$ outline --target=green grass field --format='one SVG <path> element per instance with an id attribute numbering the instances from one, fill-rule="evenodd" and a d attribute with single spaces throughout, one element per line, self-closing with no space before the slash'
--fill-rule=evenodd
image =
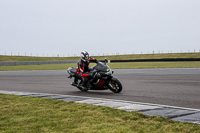
<path id="1" fill-rule="evenodd" d="M 104 60 L 104 58 L 107 58 L 109 60 L 121 60 L 138 59 L 157 59 L 174 58 L 200 58 L 200 53 L 173 53 L 169 54 L 141 54 L 123 55 L 105 56 L 95 56 L 93 57 L 99 60 Z M 81 58 L 79 57 L 39 57 L 21 56 L 4 56 L 0 55 L 0 60 L 1 62 L 14 61 L 52 61 L 69 60 L 78 60 Z"/>
<path id="2" fill-rule="evenodd" d="M 124 69 L 143 68 L 198 68 L 200 67 L 200 63 L 199 61 L 193 62 L 141 62 L 121 63 L 110 63 L 109 66 L 113 69 Z M 93 57 L 99 60 L 104 60 L 105 57 L 109 60 L 121 60 L 140 59 L 156 59 L 175 58 L 200 58 L 200 53 L 175 53 L 171 54 L 141 54 L 125 55 L 105 56 Z M 66 69 L 69 67 L 76 67 L 76 64 L 51 64 L 49 65 L 38 65 L 10 66 L 0 66 L 0 71 L 19 70 L 61 70 Z M 0 56 L 0 61 L 5 61 L 3 62 L 10 61 L 49 61 L 68 60 L 78 60 L 81 58 L 79 57 L 38 57 L 18 56 Z"/>
<path id="3" fill-rule="evenodd" d="M 195 61 L 197 62 L 136 62 L 118 63 L 108 63 L 111 69 L 128 69 L 145 68 L 200 68 L 200 61 Z M 7 71 L 24 70 L 61 70 L 68 69 L 68 67 L 77 67 L 77 64 L 51 64 L 47 65 L 32 65 L 14 66 L 0 66 L 0 71 Z M 92 63 L 90 66 L 94 66 L 95 64 Z"/>
<path id="4" fill-rule="evenodd" d="M 0 94 L 0 132 L 3 133 L 24 133 L 31 132 L 35 133 L 42 132 L 52 132 L 59 133 L 63 132 L 84 133 L 108 133 L 130 133 L 135 132 L 146 133 L 152 132 L 167 133 L 171 132 L 192 133 L 200 133 L 200 126 L 195 124 L 179 122 L 176 122 L 171 120 L 156 116 L 146 116 L 141 113 L 133 111 L 134 112 L 128 112 L 107 107 L 90 105 L 88 104 L 79 104 L 72 102 L 67 102 L 56 100 L 40 98 L 32 97 L 24 97 L 9 95 Z"/>

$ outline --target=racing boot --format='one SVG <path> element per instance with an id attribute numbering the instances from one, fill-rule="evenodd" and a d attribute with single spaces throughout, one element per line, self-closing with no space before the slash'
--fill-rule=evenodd
<path id="1" fill-rule="evenodd" d="M 77 85 L 75 82 L 72 82 L 71 85 L 77 87 L 78 83 Z"/>
<path id="2" fill-rule="evenodd" d="M 76 82 L 78 81 L 75 77 L 74 82 L 71 83 L 71 85 L 77 87 L 78 83 Z"/>
<path id="3" fill-rule="evenodd" d="M 88 91 L 87 87 L 84 87 L 86 86 L 82 84 L 78 84 L 77 87 L 82 91 L 86 91 L 84 92 Z"/>

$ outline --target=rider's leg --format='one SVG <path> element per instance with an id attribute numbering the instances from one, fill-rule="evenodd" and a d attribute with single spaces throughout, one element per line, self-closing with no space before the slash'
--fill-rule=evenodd
<path id="1" fill-rule="evenodd" d="M 92 87 L 91 82 L 91 78 L 90 73 L 86 72 L 88 73 L 81 74 L 84 76 L 83 83 L 83 84 L 87 89 L 91 89 Z"/>

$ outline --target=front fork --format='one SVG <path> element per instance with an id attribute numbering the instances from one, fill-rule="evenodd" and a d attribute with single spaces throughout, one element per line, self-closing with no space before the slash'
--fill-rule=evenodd
<path id="1" fill-rule="evenodd" d="M 113 77 L 114 76 L 109 76 L 111 77 L 108 77 L 107 81 L 106 79 L 108 87 L 109 89 L 113 89 L 113 87 L 111 81 Z"/>

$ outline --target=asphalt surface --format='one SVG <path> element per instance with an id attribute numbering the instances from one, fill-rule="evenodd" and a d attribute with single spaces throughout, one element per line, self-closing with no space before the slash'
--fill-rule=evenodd
<path id="1" fill-rule="evenodd" d="M 186 69 L 182 69 L 129 69 L 115 70 L 114 76 L 115 76 L 122 82 L 123 88 L 122 93 L 116 94 L 108 90 L 100 91 L 96 91 L 82 92 L 69 84 L 74 80 L 66 78 L 68 77 L 66 70 L 61 70 L 21 71 L 0 71 L 0 90 L 13 91 L 35 92 L 40 93 L 60 94 L 65 95 L 69 95 L 80 96 L 101 98 L 112 99 L 123 100 L 148 103 L 175 106 L 189 108 L 200 109 L 200 68 Z"/>

